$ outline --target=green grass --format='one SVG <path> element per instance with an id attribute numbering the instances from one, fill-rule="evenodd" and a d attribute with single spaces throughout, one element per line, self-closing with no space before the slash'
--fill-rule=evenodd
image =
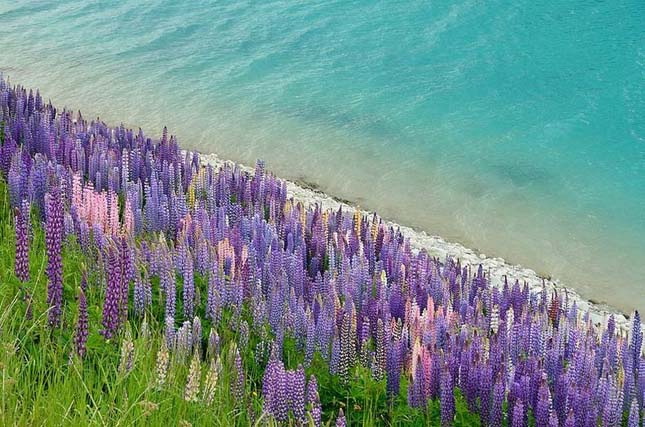
<path id="1" fill-rule="evenodd" d="M 15 248 L 13 220 L 5 184 L 0 181 L 0 372 L 2 392 L 0 400 L 0 425 L 108 425 L 112 426 L 149 425 L 153 426 L 198 425 L 264 425 L 269 420 L 261 417 L 262 407 L 261 384 L 265 361 L 257 362 L 254 352 L 261 333 L 252 327 L 248 346 L 241 349 L 246 377 L 246 402 L 236 402 L 229 386 L 234 369 L 228 353 L 231 344 L 237 341 L 237 326 L 244 318 L 252 325 L 248 308 L 244 306 L 239 317 L 225 310 L 217 327 L 221 340 L 221 361 L 223 366 L 212 405 L 184 401 L 184 392 L 190 361 L 171 363 L 166 384 L 161 388 L 156 388 L 156 359 L 162 340 L 164 306 L 160 303 L 157 278 L 153 278 L 153 306 L 145 316 L 151 333 L 147 338 L 141 335 L 141 319 L 135 317 L 131 308 L 128 325 L 134 339 L 134 366 L 128 374 L 119 371 L 121 348 L 125 332 L 108 342 L 100 335 L 102 306 L 104 295 L 101 268 L 94 255 L 84 254 L 72 237 L 64 243 L 63 257 L 64 275 L 64 304 L 61 328 L 51 330 L 47 324 L 46 288 L 47 284 L 44 234 L 37 215 L 32 216 L 33 232 L 30 249 L 30 281 L 23 286 L 13 274 Z M 342 383 L 338 377 L 330 375 L 327 363 L 317 354 L 306 375 L 315 374 L 318 381 L 325 425 L 333 425 L 338 411 L 343 408 L 349 425 L 439 425 L 439 402 L 430 402 L 425 411 L 409 408 L 407 404 L 406 378 L 402 378 L 401 394 L 391 401 L 386 400 L 385 381 L 374 381 L 366 368 L 355 367 L 349 384 Z M 87 355 L 82 360 L 73 355 L 73 333 L 77 315 L 77 298 L 83 270 L 87 271 L 89 284 L 87 294 L 90 328 Z M 288 368 L 294 368 L 305 359 L 302 351 L 297 349 L 293 338 L 285 337 L 284 360 Z M 196 274 L 196 283 L 203 302 L 195 311 L 203 320 L 203 342 L 205 347 L 211 323 L 203 319 L 208 280 Z M 468 412 L 462 398 L 456 392 L 457 412 L 455 426 L 479 425 L 478 417 Z M 177 313 L 181 313 L 181 279 L 178 278 Z M 33 318 L 28 317 L 26 295 L 31 295 Z M 211 362 L 202 359 L 202 381 Z"/>

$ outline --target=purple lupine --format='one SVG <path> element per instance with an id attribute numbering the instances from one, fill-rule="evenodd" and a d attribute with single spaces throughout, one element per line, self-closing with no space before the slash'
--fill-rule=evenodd
<path id="1" fill-rule="evenodd" d="M 129 281 L 133 278 L 135 273 L 134 264 L 132 257 L 132 252 L 129 241 L 124 234 L 119 240 L 119 260 L 121 265 L 119 279 L 119 301 L 118 299 L 119 312 L 118 327 L 127 320 L 127 315 L 129 295 Z"/>
<path id="2" fill-rule="evenodd" d="M 272 356 L 271 368 L 271 375 L 265 381 L 264 386 L 267 390 L 271 390 L 269 401 L 272 415 L 274 416 L 277 421 L 282 422 L 286 421 L 288 416 L 289 404 L 287 377 L 287 373 L 282 362 L 275 359 L 275 356 Z"/>
<path id="3" fill-rule="evenodd" d="M 207 351 L 207 355 L 212 358 L 215 358 L 219 353 L 219 336 L 217 332 L 214 328 L 211 328 L 209 335 Z"/>
<path id="4" fill-rule="evenodd" d="M 628 417 L 628 422 L 627 426 L 630 427 L 639 427 L 639 410 L 637 401 L 634 399 L 631 404 Z"/>
<path id="5" fill-rule="evenodd" d="M 503 406 L 505 394 L 505 387 L 500 377 L 495 383 L 493 394 L 493 398 L 490 415 L 490 427 L 502 427 L 503 417 Z"/>
<path id="6" fill-rule="evenodd" d="M 191 254 L 187 252 L 183 265 L 183 297 L 184 313 L 185 317 L 189 319 L 193 318 L 194 314 L 195 291 L 193 263 Z"/>
<path id="7" fill-rule="evenodd" d="M 511 423 L 511 427 L 525 427 L 525 419 L 524 414 L 525 416 L 524 405 L 522 400 L 517 400 L 514 405 L 513 410 Z"/>
<path id="8" fill-rule="evenodd" d="M 245 376 L 241 356 L 238 349 L 236 347 L 234 356 L 235 374 L 236 374 L 233 385 L 232 387 L 236 402 L 242 408 L 244 407 L 243 402 L 244 402 Z"/>
<path id="9" fill-rule="evenodd" d="M 19 209 L 16 209 L 15 222 L 15 236 L 16 240 L 15 263 L 15 272 L 16 276 L 20 281 L 25 282 L 29 281 L 29 243 L 30 221 L 30 205 L 27 199 L 23 199 Z"/>
<path id="10" fill-rule="evenodd" d="M 401 363 L 401 344 L 400 340 L 396 340 L 391 346 L 388 354 L 387 363 L 387 368 L 386 387 L 387 393 L 390 398 L 394 398 L 399 393 L 400 387 Z"/>
<path id="11" fill-rule="evenodd" d="M 165 299 L 166 297 L 165 306 L 165 314 L 166 318 L 175 318 L 176 308 L 176 287 L 175 278 L 173 273 L 169 271 L 165 271 L 162 275 L 165 279 Z"/>
<path id="12" fill-rule="evenodd" d="M 134 298 L 133 298 L 135 314 L 140 317 L 143 316 L 146 304 L 146 298 L 144 286 L 139 273 L 138 272 L 135 274 L 134 287 Z"/>
<path id="13" fill-rule="evenodd" d="M 414 370 L 412 380 L 408 387 L 408 405 L 412 407 L 421 408 L 426 406 L 426 397 L 425 393 L 426 385 L 426 370 L 424 369 L 424 365 L 420 357 Z"/>
<path id="14" fill-rule="evenodd" d="M 631 332 L 631 339 L 630 346 L 632 351 L 634 366 L 638 368 L 640 359 L 643 339 L 643 335 L 641 321 L 639 313 L 637 309 L 634 313 Z"/>
<path id="15" fill-rule="evenodd" d="M 315 427 L 320 427 L 322 418 L 322 412 L 316 377 L 312 374 L 307 385 L 307 405 L 309 408 L 309 413 Z"/>
<path id="16" fill-rule="evenodd" d="M 103 309 L 102 322 L 103 328 L 100 333 L 107 339 L 111 339 L 114 336 L 120 325 L 120 310 L 119 306 L 122 297 L 121 292 L 121 264 L 117 250 L 114 246 L 114 244 L 110 244 L 107 250 L 107 284 L 105 294 Z"/>
<path id="17" fill-rule="evenodd" d="M 451 426 L 453 422 L 455 413 L 455 405 L 453 379 L 451 373 L 447 368 L 444 368 L 441 375 L 440 398 L 441 404 L 440 404 L 441 426 Z"/>
<path id="18" fill-rule="evenodd" d="M 300 364 L 295 371 L 290 373 L 290 377 L 289 392 L 291 404 L 290 407 L 297 422 L 305 423 L 306 419 L 305 406 L 305 387 L 306 379 L 304 369 Z"/>
<path id="19" fill-rule="evenodd" d="M 335 426 L 338 427 L 346 427 L 347 424 L 345 416 L 342 407 L 339 411 L 338 416 L 337 415 Z"/>
<path id="20" fill-rule="evenodd" d="M 535 420 L 537 425 L 542 425 L 546 426 L 549 422 L 551 402 L 551 397 L 547 382 L 546 381 L 546 377 L 543 377 L 539 386 L 538 395 L 537 406 L 534 413 Z"/>
<path id="21" fill-rule="evenodd" d="M 84 290 L 81 288 L 79 295 L 78 314 L 78 318 L 74 338 L 74 343 L 76 351 L 79 357 L 83 358 L 86 352 L 86 344 L 88 335 L 89 325 L 87 306 L 87 302 Z"/>
<path id="22" fill-rule="evenodd" d="M 60 318 L 62 311 L 61 307 L 63 294 L 62 259 L 61 252 L 62 248 L 63 218 L 63 208 L 60 188 L 55 184 L 47 195 L 47 204 L 46 227 L 45 234 L 48 260 L 47 269 L 48 283 L 47 302 L 50 308 L 48 318 L 50 327 L 57 327 L 60 323 Z"/>

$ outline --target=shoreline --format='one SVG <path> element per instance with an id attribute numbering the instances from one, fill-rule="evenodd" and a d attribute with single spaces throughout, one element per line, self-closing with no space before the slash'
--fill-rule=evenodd
<path id="1" fill-rule="evenodd" d="M 481 264 L 488 275 L 492 286 L 501 287 L 505 276 L 511 284 L 517 279 L 522 283 L 526 282 L 531 292 L 542 291 L 543 285 L 550 293 L 555 290 L 568 296 L 570 304 L 575 302 L 580 313 L 589 312 L 589 318 L 595 327 L 604 328 L 610 316 L 614 315 L 617 329 L 627 333 L 630 327 L 630 320 L 631 316 L 611 306 L 584 298 L 574 289 L 564 284 L 556 278 L 543 278 L 535 270 L 516 264 L 512 264 L 499 257 L 491 257 L 456 242 L 450 242 L 437 235 L 429 235 L 425 230 L 417 230 L 388 219 L 381 217 L 376 213 L 386 225 L 401 229 L 402 234 L 410 241 L 411 248 L 415 251 L 424 249 L 431 255 L 443 260 L 448 256 L 459 260 L 465 265 L 476 267 Z M 336 210 L 340 207 L 349 211 L 358 211 L 366 215 L 373 215 L 375 212 L 362 209 L 354 205 L 352 201 L 338 198 L 323 192 L 317 185 L 301 179 L 293 181 L 278 177 L 286 183 L 288 196 L 307 205 L 318 204 L 324 209 L 331 209 Z M 254 174 L 254 169 L 244 164 L 221 158 L 215 153 L 205 153 L 198 150 L 182 150 L 199 153 L 201 162 L 217 168 L 225 164 L 237 165 L 243 170 Z"/>

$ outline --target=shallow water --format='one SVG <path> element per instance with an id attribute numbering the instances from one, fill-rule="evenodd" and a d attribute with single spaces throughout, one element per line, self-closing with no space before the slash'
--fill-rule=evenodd
<path id="1" fill-rule="evenodd" d="M 315 182 L 322 190 L 379 211 L 384 216 L 556 277 L 588 297 L 628 310 L 645 307 L 645 11 L 642 1 L 607 2 L 559 1 L 543 4 L 522 0 L 517 2 L 333 1 L 278 1 L 256 2 L 158 0 L 142 6 L 138 0 L 71 3 L 48 1 L 0 2 L 0 69 L 17 83 L 40 88 L 48 98 L 110 121 L 123 121 L 157 135 L 165 123 L 185 146 L 247 163 L 261 157 L 281 176 Z"/>

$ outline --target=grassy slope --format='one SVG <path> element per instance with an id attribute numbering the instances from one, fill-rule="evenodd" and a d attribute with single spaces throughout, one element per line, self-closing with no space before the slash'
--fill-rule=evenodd
<path id="1" fill-rule="evenodd" d="M 258 362 L 254 351 L 260 338 L 257 331 L 252 330 L 248 347 L 241 349 L 246 375 L 246 402 L 236 403 L 229 386 L 232 366 L 228 350 L 232 342 L 236 341 L 237 320 L 226 312 L 217 328 L 221 338 L 221 360 L 223 365 L 213 405 L 186 402 L 183 397 L 190 360 L 172 362 L 166 385 L 159 390 L 156 386 L 156 355 L 162 341 L 163 309 L 157 286 L 157 279 L 153 277 L 153 308 L 146 316 L 152 333 L 146 338 L 140 334 L 141 319 L 135 318 L 131 309 L 128 327 L 133 331 L 135 352 L 133 369 L 127 375 L 119 372 L 120 354 L 124 333 L 108 342 L 99 334 L 104 293 L 96 260 L 81 252 L 73 237 L 66 240 L 63 251 L 64 285 L 63 327 L 53 331 L 47 326 L 46 288 L 47 284 L 44 233 L 36 215 L 32 215 L 33 233 L 30 249 L 31 280 L 23 287 L 14 275 L 14 232 L 6 185 L 0 179 L 0 375 L 3 383 L 0 404 L 0 425 L 190 425 L 250 425 L 249 411 L 254 411 L 256 420 L 261 412 L 261 380 L 265 362 Z M 406 398 L 406 380 L 402 378 L 401 394 L 389 404 L 385 396 L 385 381 L 375 382 L 364 368 L 357 367 L 349 385 L 341 384 L 338 378 L 330 375 L 327 364 L 317 356 L 306 374 L 316 374 L 323 407 L 323 421 L 331 426 L 339 409 L 343 407 L 350 425 L 439 425 L 439 405 L 431 401 L 426 411 L 408 408 Z M 77 314 L 77 297 L 83 269 L 89 271 L 87 296 L 90 322 L 87 356 L 82 360 L 73 355 L 73 332 Z M 286 337 L 284 358 L 288 368 L 295 368 L 303 359 L 303 351 L 296 349 L 292 339 Z M 457 393 L 457 426 L 479 425 L 478 417 L 469 413 Z M 206 298 L 206 280 L 196 275 L 196 283 L 203 302 Z M 25 292 L 32 294 L 33 319 L 27 319 Z M 203 321 L 204 347 L 211 326 L 208 321 Z M 202 361 L 202 380 L 210 362 Z M 203 320 L 204 303 L 196 311 Z M 177 303 L 181 304 L 179 277 Z M 242 318 L 250 319 L 244 309 Z"/>

